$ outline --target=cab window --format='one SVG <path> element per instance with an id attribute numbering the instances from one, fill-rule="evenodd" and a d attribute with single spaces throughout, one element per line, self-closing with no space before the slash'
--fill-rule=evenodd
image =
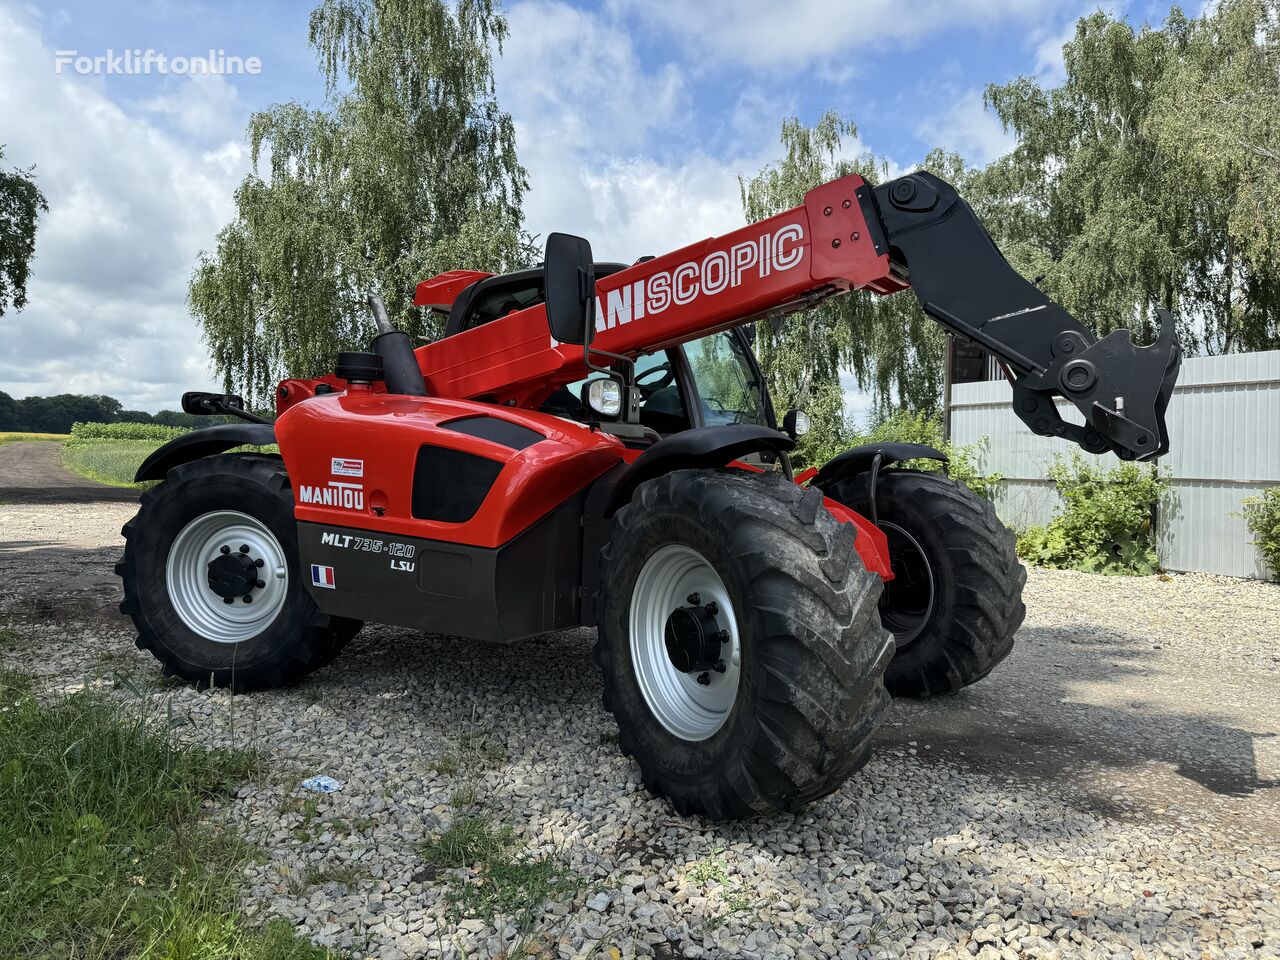
<path id="1" fill-rule="evenodd" d="M 768 425 L 762 385 L 740 339 L 731 333 L 720 333 L 686 344 L 684 349 L 697 389 L 703 424 L 707 426 L 734 424 Z"/>

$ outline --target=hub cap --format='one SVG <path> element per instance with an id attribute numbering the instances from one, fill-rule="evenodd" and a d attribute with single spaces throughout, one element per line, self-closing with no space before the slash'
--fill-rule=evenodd
<path id="1" fill-rule="evenodd" d="M 884 584 L 879 606 L 883 626 L 894 635 L 896 647 L 901 650 L 916 640 L 924 629 L 933 611 L 935 600 L 935 589 L 932 568 L 919 542 L 902 528 L 893 523 L 881 521 L 879 525 L 886 535 L 894 579 Z"/>
<path id="2" fill-rule="evenodd" d="M 283 606 L 288 592 L 288 569 L 283 548 L 268 527 L 257 519 L 236 511 L 218 511 L 199 516 L 184 527 L 172 543 L 166 562 L 166 583 L 171 603 L 186 626 L 202 637 L 220 643 L 236 643 L 256 637 L 273 622 Z"/>
<path id="3" fill-rule="evenodd" d="M 680 544 L 668 544 L 651 555 L 640 570 L 631 599 L 629 623 L 631 657 L 639 688 L 652 713 L 669 732 L 683 740 L 700 741 L 709 738 L 724 725 L 736 700 L 741 670 L 741 650 L 736 620 L 727 589 L 711 564 L 698 551 Z"/>

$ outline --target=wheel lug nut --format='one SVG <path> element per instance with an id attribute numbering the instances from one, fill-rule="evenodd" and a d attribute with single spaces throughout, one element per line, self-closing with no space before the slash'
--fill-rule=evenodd
<path id="1" fill-rule="evenodd" d="M 246 544 L 242 544 L 239 548 L 239 552 L 243 554 L 248 554 L 251 548 Z"/>
<path id="2" fill-rule="evenodd" d="M 704 608 L 707 614 L 714 617 L 719 613 L 719 607 L 717 601 L 711 601 L 710 603 L 706 604 Z"/>
<path id="3" fill-rule="evenodd" d="M 231 548 L 227 545 L 223 545 L 220 549 L 220 553 L 224 555 L 231 553 Z"/>
<path id="4" fill-rule="evenodd" d="M 721 630 L 716 634 L 716 638 L 720 644 L 728 643 L 731 639 L 731 634 L 726 630 Z"/>
<path id="5" fill-rule="evenodd" d="M 242 601 L 247 604 L 252 602 L 252 595 L 246 594 L 242 597 Z"/>
<path id="6" fill-rule="evenodd" d="M 701 605 L 701 601 L 699 593 L 695 592 L 689 595 L 686 599 L 688 604 L 692 606 L 697 606 Z"/>
<path id="7" fill-rule="evenodd" d="M 709 673 L 703 672 L 696 678 L 696 682 L 700 685 L 706 686 L 710 684 L 710 678 Z"/>
<path id="8" fill-rule="evenodd" d="M 261 589 L 265 587 L 265 581 L 258 579 L 255 584 L 256 588 Z"/>
<path id="9" fill-rule="evenodd" d="M 234 598 L 230 597 L 226 597 L 225 599 L 224 597 L 224 603 L 227 604 L 231 604 L 234 602 Z"/>
<path id="10" fill-rule="evenodd" d="M 262 558 L 258 558 L 254 560 L 255 567 L 260 568 L 264 567 L 265 563 Z"/>
<path id="11" fill-rule="evenodd" d="M 716 672 L 721 673 L 725 673 L 727 669 L 725 661 L 721 659 L 717 661 L 713 668 Z"/>

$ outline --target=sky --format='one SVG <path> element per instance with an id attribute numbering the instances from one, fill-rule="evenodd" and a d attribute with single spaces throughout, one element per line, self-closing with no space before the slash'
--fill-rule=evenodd
<path id="1" fill-rule="evenodd" d="M 1078 17 L 1099 8 L 1097 0 L 706 0 L 506 0 L 510 34 L 495 68 L 498 99 L 516 123 L 519 155 L 529 174 L 525 227 L 535 235 L 560 230 L 586 235 L 600 260 L 625 260 L 662 253 L 743 224 L 738 180 L 781 158 L 780 121 L 791 115 L 811 124 L 827 109 L 855 119 L 859 143 L 905 173 L 936 145 L 982 165 L 1014 144 L 981 102 L 984 86 L 1028 74 L 1049 85 L 1062 79 L 1062 49 Z M 289 99 L 320 107 L 325 95 L 306 33 L 311 0 L 137 0 L 133 2 L 0 0 L 0 138 L 6 167 L 33 168 L 51 209 L 40 221 L 27 308 L 0 318 L 0 390 L 15 396 L 105 392 L 133 409 L 175 408 L 184 389 L 219 389 L 184 295 L 198 256 L 234 216 L 233 191 L 251 168 L 244 132 L 252 112 Z M 171 56 L 207 56 L 209 50 L 261 61 L 259 72 L 220 76 L 82 75 L 70 63 L 57 70 L 58 51 L 89 57 L 147 48 Z M 1135 0 L 1114 0 L 1103 8 L 1134 21 L 1159 20 L 1167 8 Z M 845 396 L 852 413 L 866 406 L 851 376 Z"/>

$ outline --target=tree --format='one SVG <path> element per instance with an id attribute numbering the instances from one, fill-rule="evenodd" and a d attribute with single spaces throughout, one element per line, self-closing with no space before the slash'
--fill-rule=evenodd
<path id="1" fill-rule="evenodd" d="M 980 173 L 976 187 L 986 220 L 1012 263 L 1028 276 L 1042 276 L 1044 290 L 1101 334 L 1123 327 L 1150 336 L 1156 305 L 1178 315 L 1184 346 L 1194 353 L 1280 347 L 1280 237 L 1275 226 L 1280 209 L 1280 85 L 1276 0 L 1225 0 L 1199 19 L 1188 19 L 1175 7 L 1162 29 L 1137 29 L 1102 12 L 1080 20 L 1074 38 L 1063 50 L 1067 77 L 1061 87 L 1045 89 L 1027 76 L 986 91 L 986 102 L 1018 137 L 1018 147 Z"/>
<path id="2" fill-rule="evenodd" d="M 248 133 L 255 170 L 236 191 L 237 218 L 220 233 L 215 253 L 201 258 L 190 285 L 189 303 L 227 388 L 243 392 L 253 405 L 269 402 L 275 382 L 286 374 L 310 375 L 330 369 L 339 349 L 363 349 L 373 328 L 363 299 L 368 290 L 380 291 L 394 320 L 415 339 L 439 335 L 431 313 L 411 307 L 415 282 L 458 266 L 497 271 L 525 265 L 532 255 L 521 227 L 525 171 L 517 162 L 513 123 L 496 101 L 491 63 L 508 30 L 494 0 L 325 0 L 311 14 L 309 40 L 324 74 L 328 109 L 312 110 L 297 103 L 278 104 L 252 117 Z M 265 161 L 270 166 L 265 179 L 257 168 Z"/>
<path id="3" fill-rule="evenodd" d="M 910 293 L 886 298 L 870 293 L 856 293 L 827 301 L 815 309 L 757 326 L 756 348 L 778 408 L 803 407 L 814 425 L 805 446 L 815 449 L 836 449 L 848 436 L 839 371 L 850 368 L 861 388 L 871 393 L 880 413 L 900 407 L 931 411 L 940 405 L 943 343 L 941 330 L 923 313 Z M 854 122 L 829 111 L 811 129 L 793 118 L 783 122 L 781 138 L 786 156 L 750 180 L 740 180 L 744 213 L 752 223 L 801 204 L 806 191 L 837 177 L 857 172 L 872 184 L 887 176 L 887 164 L 869 152 L 851 153 L 846 141 L 857 136 Z M 922 165 L 961 187 L 970 175 L 959 157 L 934 150 Z"/>
<path id="4" fill-rule="evenodd" d="M 0 170 L 0 317 L 11 305 L 16 311 L 25 307 L 30 265 L 34 253 L 35 235 L 39 214 L 48 210 L 46 199 L 34 181 L 32 169 L 6 171 Z M 0 144 L 0 162 L 4 157 L 4 146 Z"/>

